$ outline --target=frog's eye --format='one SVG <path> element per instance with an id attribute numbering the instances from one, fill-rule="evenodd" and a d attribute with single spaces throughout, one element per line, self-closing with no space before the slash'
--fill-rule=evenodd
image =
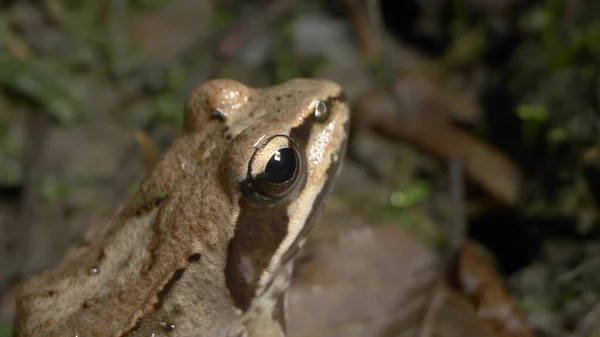
<path id="1" fill-rule="evenodd" d="M 282 199 L 288 196 L 300 186 L 304 180 L 305 160 L 294 141 L 289 137 L 285 135 L 275 135 L 265 140 L 258 146 L 249 163 L 248 172 L 248 178 L 244 187 L 246 194 L 259 201 L 270 202 L 274 202 Z"/>

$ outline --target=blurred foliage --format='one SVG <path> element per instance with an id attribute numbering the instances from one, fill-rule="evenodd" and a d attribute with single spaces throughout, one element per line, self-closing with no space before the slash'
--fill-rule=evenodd
<path id="1" fill-rule="evenodd" d="M 70 74 L 69 70 L 58 60 L 46 58 L 23 60 L 3 54 L 0 58 L 0 85 L 7 91 L 17 96 L 55 118 L 58 122 L 67 124 L 75 122 L 78 115 L 85 111 L 83 103 L 84 97 L 83 86 L 74 78 Z"/>
<path id="2" fill-rule="evenodd" d="M 282 20 L 280 28 L 275 31 L 276 36 L 272 45 L 272 51 L 266 65 L 266 70 L 270 77 L 271 83 L 279 83 L 297 77 L 313 77 L 315 73 L 325 62 L 324 58 L 320 55 L 298 55 L 294 50 L 294 44 L 292 32 L 292 20 Z"/>
<path id="3" fill-rule="evenodd" d="M 567 8 L 568 3 L 558 0 L 542 0 L 533 2 L 519 11 L 504 13 L 475 9 L 465 0 L 452 0 L 453 16 L 447 27 L 451 40 L 442 61 L 456 67 L 480 61 L 494 50 L 498 37 L 514 29 L 519 38 L 505 63 L 498 70 L 516 104 L 513 112 L 520 123 L 520 133 L 504 135 L 516 139 L 525 154 L 525 166 L 530 179 L 527 188 L 528 211 L 535 215 L 567 215 L 581 219 L 578 229 L 591 230 L 599 223 L 595 213 L 589 210 L 596 205 L 590 190 L 597 189 L 584 175 L 583 153 L 588 149 L 598 147 L 600 140 L 600 92 L 598 88 L 600 77 L 600 24 L 596 17 L 600 10 L 600 3 L 589 0 L 579 2 L 579 8 Z M 133 79 L 142 81 L 151 102 L 145 105 L 124 107 L 135 111 L 129 115 L 136 125 L 147 129 L 162 123 L 182 124 L 183 92 L 189 89 L 190 64 L 175 62 L 160 68 L 147 66 L 134 48 L 117 38 L 120 27 L 135 12 L 157 9 L 167 4 L 168 0 L 134 0 L 123 3 L 118 2 L 63 0 L 65 36 L 60 38 L 56 55 L 14 56 L 6 46 L 10 42 L 7 13 L 0 13 L 0 85 L 5 93 L 53 117 L 60 124 L 74 124 L 85 112 L 86 93 L 83 75 L 92 72 L 103 80 L 121 83 Z M 292 13 L 269 32 L 275 37 L 268 48 L 266 60 L 255 69 L 245 71 L 265 73 L 270 82 L 280 82 L 295 77 L 311 77 L 325 62 L 320 55 L 300 55 L 294 51 Z M 0 181 L 14 181 L 19 179 L 20 148 L 6 140 L 6 130 L 0 129 Z M 431 191 L 420 185 L 409 191 L 397 191 L 390 197 L 393 206 L 406 207 L 417 203 Z M 241 3 L 221 3 L 215 11 L 214 30 L 232 26 L 238 17 L 230 7 Z M 226 62 L 219 73 L 224 76 L 233 76 L 244 71 Z M 380 75 L 385 75 L 385 67 L 374 65 Z"/>
<path id="4" fill-rule="evenodd" d="M 0 337 L 11 337 L 13 332 L 12 324 L 8 323 L 4 323 L 0 322 Z"/>
<path id="5" fill-rule="evenodd" d="M 443 234 L 440 232 L 437 224 L 429 214 L 429 209 L 430 205 L 428 203 L 434 195 L 435 191 L 433 186 L 430 182 L 423 180 L 417 179 L 409 183 L 406 188 L 400 188 L 393 191 L 390 197 L 390 204 L 384 205 L 377 201 L 372 200 L 363 196 L 359 197 L 350 193 L 334 195 L 332 203 L 338 202 L 345 207 L 370 220 L 371 223 L 391 223 L 404 229 L 410 232 L 419 238 L 422 242 L 427 244 L 432 248 L 441 250 L 446 248 L 447 241 Z"/>
<path id="6" fill-rule="evenodd" d="M 161 7 L 169 3 L 170 0 L 133 0 L 129 2 L 129 7 L 130 5 L 133 9 L 144 10 L 153 10 Z"/>
<path id="7" fill-rule="evenodd" d="M 183 117 L 182 113 L 185 97 L 190 88 L 190 68 L 199 64 L 186 64 L 184 60 L 160 66 L 147 64 L 133 47 L 122 40 L 120 32 L 130 16 L 139 11 L 158 9 L 167 4 L 167 0 L 139 0 L 123 3 L 118 2 L 65 0 L 60 2 L 62 21 L 55 32 L 43 32 L 36 38 L 43 39 L 49 36 L 54 42 L 34 53 L 25 36 L 9 29 L 9 11 L 0 12 L 0 87 L 10 100 L 10 104 L 24 103 L 39 112 L 50 114 L 58 125 L 72 125 L 78 122 L 87 110 L 89 80 L 112 83 L 118 85 L 136 82 L 145 90 L 140 93 L 150 99 L 142 104 L 126 104 L 121 108 L 128 113 L 115 112 L 114 116 L 124 122 L 132 122 L 133 127 L 147 129 L 164 123 L 180 125 Z M 321 60 L 315 58 L 299 60 L 293 52 L 289 20 L 281 20 L 286 29 L 277 29 L 278 41 L 273 46 L 268 61 L 260 71 L 268 70 L 276 81 L 298 76 L 310 76 Z M 0 127 L 0 182 L 14 184 L 21 181 L 21 146 L 6 136 L 6 123 L 17 122 L 3 115 Z M 214 23 L 215 32 L 229 27 L 236 22 L 236 12 L 228 7 L 232 4 L 224 3 L 217 8 Z M 205 54 L 213 46 L 210 41 L 205 45 L 197 52 Z M 204 54 L 193 58 L 190 54 L 189 60 L 205 59 Z M 41 188 L 47 192 L 54 189 Z M 94 118 L 103 118 L 95 114 Z"/>
<path id="8" fill-rule="evenodd" d="M 165 123 L 180 125 L 183 123 L 183 112 L 185 101 L 181 96 L 182 91 L 185 91 L 189 78 L 189 69 L 184 63 L 174 62 L 160 69 L 156 69 L 151 72 L 147 72 L 147 74 L 153 74 L 146 81 L 147 89 L 155 94 L 152 98 L 153 102 L 150 108 L 140 107 L 143 110 L 134 114 L 144 116 L 138 123 L 146 128 Z"/>
<path id="9" fill-rule="evenodd" d="M 433 195 L 433 190 L 431 184 L 424 181 L 415 181 L 412 185 L 406 189 L 401 190 L 397 190 L 392 193 L 390 197 L 390 202 L 394 207 L 403 208 L 410 207 L 422 203 L 428 199 Z"/>
<path id="10" fill-rule="evenodd" d="M 6 45 L 8 40 L 9 32 L 9 19 L 7 14 L 2 12 L 0 12 L 0 52 L 1 50 L 3 55 L 6 51 Z"/>
<path id="11" fill-rule="evenodd" d="M 453 15 L 450 25 L 451 41 L 444 57 L 454 65 L 483 62 L 489 63 L 492 81 L 496 80 L 506 89 L 514 110 L 503 110 L 506 116 L 511 112 L 519 124 L 517 134 L 502 130 L 496 125 L 489 126 L 518 152 L 514 154 L 526 171 L 529 179 L 525 188 L 526 211 L 533 216 L 567 216 L 578 220 L 577 229 L 585 233 L 598 227 L 597 205 L 591 190 L 600 189 L 585 173 L 588 168 L 584 160 L 584 152 L 599 147 L 600 139 L 600 65 L 600 23 L 597 19 L 600 3 L 589 0 L 566 2 L 558 0 L 543 0 L 517 5 L 510 11 L 489 10 L 494 7 L 472 6 L 464 0 L 454 0 Z M 506 121 L 508 117 L 495 117 L 498 121 Z M 505 106 L 503 101 L 490 103 Z M 507 100 L 503 95 L 496 100 Z"/>
<path id="12" fill-rule="evenodd" d="M 17 185 L 22 180 L 21 151 L 21 145 L 18 143 L 12 142 L 7 135 L 8 127 L 6 124 L 0 123 L 0 183 L 8 185 Z"/>
<path id="13" fill-rule="evenodd" d="M 40 194 L 45 201 L 51 203 L 64 199 L 69 194 L 69 190 L 70 186 L 69 182 L 56 176 L 52 175 L 43 176 L 40 182 L 39 189 Z"/>
<path id="14" fill-rule="evenodd" d="M 522 16 L 522 26 L 527 33 L 510 62 L 511 77 L 509 81 L 511 93 L 521 103 L 517 108 L 517 113 L 522 122 L 522 143 L 532 155 L 531 172 L 533 183 L 529 185 L 529 200 L 536 200 L 536 207 L 529 210 L 534 213 L 550 215 L 558 210 L 570 216 L 581 218 L 581 213 L 587 213 L 586 208 L 595 203 L 585 187 L 586 181 L 583 175 L 583 151 L 599 145 L 600 125 L 598 80 L 600 75 L 597 61 L 600 56 L 600 25 L 592 13 L 598 13 L 600 6 L 593 1 L 582 1 L 587 6 L 577 9 L 567 10 L 565 2 L 554 0 L 549 0 L 540 3 Z M 578 229 L 590 230 L 597 225 L 581 224 Z M 596 224 L 598 220 L 596 216 L 584 220 Z"/>
<path id="15" fill-rule="evenodd" d="M 390 223 L 400 227 L 410 232 L 416 236 L 424 243 L 435 249 L 444 249 L 447 244 L 447 239 L 443 236 L 434 220 L 428 214 L 426 202 L 432 194 L 431 186 L 419 181 L 402 191 L 415 194 L 411 200 L 413 203 L 409 206 L 403 207 L 399 207 L 392 205 L 383 205 L 379 202 L 363 196 L 356 196 L 351 193 L 339 194 L 335 194 L 327 206 L 333 209 L 337 207 L 347 208 L 348 210 L 368 219 L 372 224 Z M 426 191 L 425 193 L 420 192 L 414 193 L 417 191 Z M 396 193 L 402 193 L 399 189 Z"/>

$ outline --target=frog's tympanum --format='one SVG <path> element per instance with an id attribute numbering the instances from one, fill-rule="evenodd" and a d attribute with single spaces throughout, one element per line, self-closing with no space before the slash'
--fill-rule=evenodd
<path id="1" fill-rule="evenodd" d="M 212 80 L 198 87 L 189 98 L 185 109 L 184 132 L 159 159 L 134 195 L 116 216 L 105 237 L 85 247 L 54 269 L 35 276 L 24 284 L 18 296 L 14 336 L 106 337 L 137 336 L 223 337 L 227 336 L 270 337 L 285 335 L 285 292 L 291 279 L 292 259 L 305 240 L 330 191 L 345 149 L 349 114 L 344 95 L 338 85 L 324 80 L 297 79 L 263 89 L 254 89 L 232 80 Z"/>

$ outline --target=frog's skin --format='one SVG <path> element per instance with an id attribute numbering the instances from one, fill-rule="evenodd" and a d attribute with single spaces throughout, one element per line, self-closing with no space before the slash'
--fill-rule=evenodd
<path id="1" fill-rule="evenodd" d="M 303 243 L 330 192 L 345 150 L 349 113 L 345 97 L 337 84 L 323 80 L 297 79 L 263 89 L 254 89 L 232 80 L 219 79 L 207 82 L 193 91 L 186 104 L 183 135 L 163 154 L 134 195 L 117 215 L 105 237 L 81 249 L 54 269 L 35 276 L 23 285 L 18 295 L 15 337 L 70 336 L 186 336 L 285 336 L 285 292 L 288 287 L 293 258 Z M 280 154 L 281 164 L 277 165 L 276 154 Z"/>

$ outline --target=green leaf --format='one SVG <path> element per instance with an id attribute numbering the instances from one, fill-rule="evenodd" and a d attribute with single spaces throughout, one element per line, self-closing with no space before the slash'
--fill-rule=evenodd
<path id="1" fill-rule="evenodd" d="M 568 133 L 566 129 L 562 127 L 552 127 L 546 134 L 546 140 L 551 143 L 555 144 L 565 142 L 568 138 Z"/>
<path id="2" fill-rule="evenodd" d="M 517 108 L 517 114 L 520 119 L 524 121 L 531 122 L 535 122 L 539 123 L 544 122 L 547 118 L 548 113 L 546 109 L 543 105 L 533 104 L 520 104 Z"/>
<path id="3" fill-rule="evenodd" d="M 424 201 L 431 196 L 432 192 L 432 188 L 427 182 L 419 181 L 414 184 L 408 188 L 403 190 L 394 191 L 390 197 L 390 201 L 393 206 L 401 208 L 409 207 L 420 203 Z"/>

